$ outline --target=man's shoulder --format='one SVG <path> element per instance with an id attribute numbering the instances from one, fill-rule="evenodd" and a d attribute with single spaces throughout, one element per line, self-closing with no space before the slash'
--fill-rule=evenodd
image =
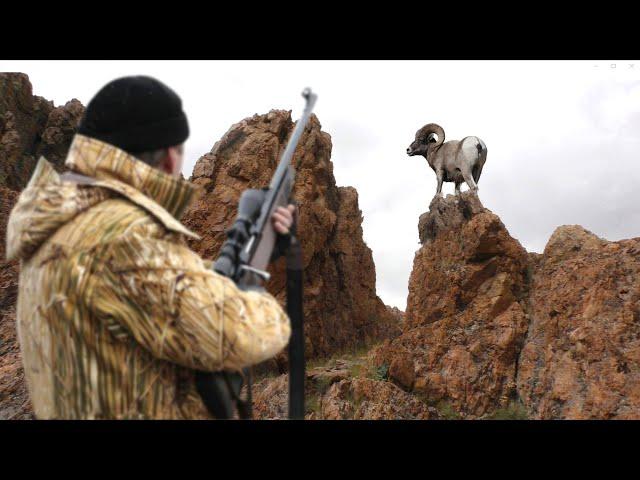
<path id="1" fill-rule="evenodd" d="M 103 201 L 82 213 L 60 229 L 51 239 L 51 243 L 65 246 L 80 250 L 86 249 L 98 244 L 104 244 L 118 241 L 125 235 L 136 235 L 153 239 L 163 239 L 167 237 L 176 237 L 175 233 L 169 230 L 155 217 L 142 207 L 122 197 L 115 197 Z"/>
<path id="2" fill-rule="evenodd" d="M 104 201 L 83 213 L 57 231 L 48 241 L 46 247 L 39 252 L 38 258 L 54 258 L 84 265 L 89 258 L 96 265 L 106 263 L 117 270 L 140 269 L 148 270 L 153 269 L 200 270 L 206 269 L 206 265 L 201 257 L 188 247 L 182 234 L 166 228 L 162 222 L 143 208 L 121 197 L 116 197 Z M 65 253 L 59 257 L 55 252 Z"/>
<path id="3" fill-rule="evenodd" d="M 112 179 L 111 180 L 94 182 L 94 185 L 110 190 L 118 194 L 132 204 L 144 210 L 168 230 L 174 232 L 197 239 L 201 238 L 197 234 L 188 229 L 161 205 L 135 188 L 118 180 Z"/>
<path id="4" fill-rule="evenodd" d="M 77 236 L 86 238 L 78 243 L 79 251 L 90 251 L 90 255 L 100 263 L 107 263 L 111 269 L 118 271 L 150 270 L 170 270 L 201 271 L 206 269 L 203 259 L 188 247 L 183 234 L 167 228 L 162 221 L 142 207 L 123 198 L 115 198 L 104 202 L 77 222 Z"/>

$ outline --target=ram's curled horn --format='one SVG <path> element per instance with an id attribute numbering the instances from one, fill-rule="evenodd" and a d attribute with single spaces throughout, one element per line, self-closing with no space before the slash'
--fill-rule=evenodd
<path id="1" fill-rule="evenodd" d="M 442 127 L 434 123 L 430 123 L 422 127 L 419 131 L 419 135 L 425 137 L 432 133 L 437 134 L 437 141 L 434 146 L 437 147 L 444 143 L 445 137 L 445 133 Z"/>

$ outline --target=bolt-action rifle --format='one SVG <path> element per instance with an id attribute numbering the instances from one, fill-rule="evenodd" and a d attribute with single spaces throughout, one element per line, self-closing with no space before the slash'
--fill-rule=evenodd
<path id="1" fill-rule="evenodd" d="M 305 367 L 302 305 L 302 262 L 300 245 L 293 230 L 290 235 L 283 237 L 277 234 L 270 219 L 277 207 L 289 205 L 296 172 L 291 163 L 295 149 L 309 119 L 317 97 L 308 87 L 302 94 L 306 101 L 304 110 L 283 153 L 269 186 L 260 190 L 248 188 L 240 197 L 237 216 L 232 226 L 227 232 L 227 238 L 213 267 L 216 272 L 230 278 L 243 290 L 259 289 L 270 277 L 267 268 L 269 262 L 284 253 L 287 261 L 287 311 L 291 324 L 291 335 L 289 346 L 289 419 L 304 419 L 304 374 Z M 242 374 L 233 372 L 196 372 L 196 384 L 199 392 L 210 412 L 217 418 L 233 418 L 235 408 L 240 418 L 251 418 L 251 381 L 249 369 L 244 369 Z M 245 381 L 247 385 L 247 399 L 241 399 L 239 393 Z"/>

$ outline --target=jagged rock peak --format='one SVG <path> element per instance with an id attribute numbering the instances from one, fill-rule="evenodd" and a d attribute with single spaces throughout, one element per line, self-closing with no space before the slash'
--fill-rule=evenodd
<path id="1" fill-rule="evenodd" d="M 299 206 L 298 236 L 302 245 L 304 274 L 304 308 L 308 355 L 321 356 L 386 336 L 398 324 L 375 293 L 375 271 L 371 251 L 363 241 L 362 214 L 358 206 L 358 194 L 353 187 L 336 187 L 331 158 L 332 144 L 330 134 L 323 132 L 316 116 L 312 115 L 291 160 L 297 171 L 292 195 Z M 266 114 L 249 117 L 233 125 L 214 146 L 211 151 L 199 159 L 195 166 L 191 180 L 205 191 L 184 216 L 184 223 L 202 236 L 202 240 L 190 242 L 193 249 L 208 258 L 215 258 L 225 238 L 224 230 L 230 226 L 237 213 L 237 201 L 245 188 L 260 188 L 268 185 L 295 125 L 291 118 L 291 111 L 272 110 Z M 285 269 L 282 261 L 271 267 L 272 278 L 267 286 L 269 291 L 284 302 L 285 292 Z"/>

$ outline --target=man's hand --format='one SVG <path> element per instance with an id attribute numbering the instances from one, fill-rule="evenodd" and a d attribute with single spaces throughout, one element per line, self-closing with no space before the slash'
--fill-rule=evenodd
<path id="1" fill-rule="evenodd" d="M 290 245 L 291 239 L 291 234 L 295 235 L 295 231 L 296 227 L 295 223 L 297 215 L 297 206 L 290 204 L 286 207 L 278 207 L 273 213 L 271 218 L 277 237 L 271 257 L 269 262 L 273 262 L 285 254 Z"/>
<path id="2" fill-rule="evenodd" d="M 276 232 L 282 235 L 286 235 L 290 233 L 290 229 L 293 224 L 294 220 L 295 206 L 290 204 L 286 207 L 278 207 L 274 212 L 272 216 L 272 221 Z"/>

